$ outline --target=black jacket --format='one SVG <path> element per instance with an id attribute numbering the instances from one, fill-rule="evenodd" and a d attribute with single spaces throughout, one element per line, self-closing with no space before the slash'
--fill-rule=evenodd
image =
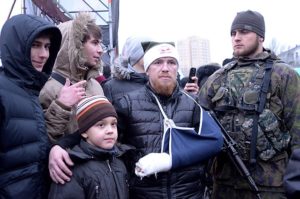
<path id="1" fill-rule="evenodd" d="M 124 163 L 118 158 L 131 148 L 125 145 L 115 146 L 113 150 L 106 150 L 95 147 L 82 140 L 79 145 L 75 146 L 74 149 L 69 151 L 70 156 L 76 165 L 73 169 L 73 175 L 70 182 L 68 182 L 64 185 L 53 183 L 49 194 L 49 199 L 84 199 L 82 198 L 91 199 L 127 199 L 128 197 L 127 172 Z"/>
<path id="2" fill-rule="evenodd" d="M 287 166 L 284 178 L 284 185 L 288 198 L 293 199 L 295 199 L 300 198 L 300 154 L 300 149 L 296 149 L 293 151 Z"/>
<path id="3" fill-rule="evenodd" d="M 39 102 L 38 95 L 51 72 L 54 61 L 60 45 L 61 35 L 58 28 L 36 16 L 24 15 L 17 15 L 6 22 L 2 29 L 0 41 L 1 56 L 3 67 L 0 77 L 0 198 L 32 198 L 36 199 L 43 198 L 47 195 L 47 166 L 48 152 L 50 145 L 48 138 L 42 109 Z M 31 44 L 40 32 L 48 28 L 53 34 L 50 52 L 50 56 L 42 72 L 35 70 L 31 63 L 30 52 L 31 54 Z"/>
<path id="4" fill-rule="evenodd" d="M 139 73 L 131 71 L 127 68 L 120 66 L 114 66 L 115 68 L 114 76 L 109 80 L 102 85 L 103 89 L 105 95 L 112 104 L 114 104 L 126 94 L 132 91 L 134 91 L 142 87 L 148 82 L 148 78 L 146 74 L 144 73 Z"/>
<path id="5" fill-rule="evenodd" d="M 201 179 L 203 176 L 203 165 L 201 164 L 174 170 L 168 172 L 158 173 L 157 177 L 153 175 L 142 179 L 138 177 L 134 174 L 135 163 L 143 156 L 152 152 L 160 152 L 163 132 L 163 117 L 155 100 L 151 93 L 154 93 L 148 84 L 140 89 L 126 95 L 115 105 L 118 115 L 118 121 L 119 133 L 122 143 L 134 146 L 136 149 L 129 153 L 126 163 L 130 174 L 130 198 L 138 199 L 142 198 L 161 199 L 181 198 L 194 199 L 202 198 L 203 191 L 203 187 Z M 158 96 L 164 110 L 168 117 L 173 119 L 176 125 L 184 127 L 195 127 L 197 130 L 199 125 L 200 110 L 192 100 L 180 91 L 178 85 L 171 97 Z"/>

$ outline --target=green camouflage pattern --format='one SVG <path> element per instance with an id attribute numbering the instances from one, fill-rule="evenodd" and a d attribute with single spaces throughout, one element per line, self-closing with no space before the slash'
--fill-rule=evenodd
<path id="1" fill-rule="evenodd" d="M 241 156 L 258 186 L 268 187 L 273 189 L 275 187 L 278 191 L 283 192 L 282 182 L 290 151 L 300 147 L 300 108 L 299 104 L 300 94 L 299 88 L 300 80 L 296 71 L 286 64 L 281 62 L 273 55 L 269 51 L 265 51 L 253 59 L 241 59 L 230 63 L 213 74 L 208 79 L 201 89 L 199 95 L 201 105 L 207 109 L 214 110 L 221 123 L 228 132 L 237 143 L 239 152 Z M 253 167 L 248 166 L 253 123 L 253 117 L 247 113 L 256 108 L 259 100 L 259 92 L 261 83 L 254 83 L 254 77 L 256 82 L 260 79 L 254 75 L 260 75 L 260 71 L 265 65 L 267 59 L 273 59 L 274 61 L 271 77 L 271 82 L 264 111 L 259 115 L 257 143 L 257 164 Z M 221 153 L 214 161 L 213 168 L 214 182 L 229 185 L 234 185 L 238 188 L 249 189 L 246 181 L 242 179 L 226 154 Z"/>
<path id="2" fill-rule="evenodd" d="M 275 156 L 277 151 L 280 152 L 285 149 L 288 149 L 288 146 L 290 142 L 291 136 L 288 132 L 282 132 L 279 128 L 279 123 L 275 115 L 268 109 L 266 109 L 260 114 L 259 119 L 259 130 L 257 142 L 257 148 L 259 152 L 259 156 L 262 160 L 266 161 L 274 157 Z"/>
<path id="3" fill-rule="evenodd" d="M 234 187 L 228 186 L 214 184 L 213 189 L 215 190 L 212 194 L 212 199 L 229 199 L 227 198 L 234 199 L 257 199 L 256 195 L 252 192 L 248 190 L 235 189 Z M 279 194 L 275 189 L 274 191 L 270 190 L 266 191 L 262 191 L 259 193 L 261 198 L 264 199 L 285 199 L 287 198 L 284 193 L 279 192 Z"/>

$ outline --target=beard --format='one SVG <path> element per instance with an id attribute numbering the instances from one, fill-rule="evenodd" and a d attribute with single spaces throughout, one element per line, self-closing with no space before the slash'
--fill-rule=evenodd
<path id="1" fill-rule="evenodd" d="M 176 80 L 174 83 L 174 81 L 166 83 L 161 82 L 157 81 L 152 82 L 151 80 L 150 83 L 150 84 L 153 89 L 154 89 L 157 94 L 164 96 L 171 96 L 174 91 L 174 90 L 176 87 Z"/>
<path id="2" fill-rule="evenodd" d="M 242 51 L 238 50 L 233 52 L 233 55 L 236 57 L 249 57 L 253 55 L 258 51 L 259 47 L 259 38 L 257 37 L 256 41 L 250 46 L 247 48 L 240 50 Z"/>

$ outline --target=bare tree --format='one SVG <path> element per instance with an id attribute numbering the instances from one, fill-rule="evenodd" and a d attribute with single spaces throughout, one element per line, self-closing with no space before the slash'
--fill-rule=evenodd
<path id="1" fill-rule="evenodd" d="M 285 46 L 281 46 L 276 38 L 272 38 L 271 42 L 265 46 L 272 51 L 277 55 L 281 53 L 282 51 L 283 53 L 284 47 Z"/>

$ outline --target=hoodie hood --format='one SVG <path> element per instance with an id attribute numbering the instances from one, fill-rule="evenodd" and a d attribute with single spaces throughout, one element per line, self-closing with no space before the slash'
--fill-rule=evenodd
<path id="1" fill-rule="evenodd" d="M 100 64 L 92 68 L 85 66 L 86 60 L 83 54 L 83 43 L 84 35 L 87 31 L 87 24 L 95 24 L 95 20 L 91 18 L 90 14 L 84 13 L 80 13 L 75 20 L 70 21 L 62 23 L 58 25 L 63 37 L 61 47 L 58 53 L 56 61 L 54 67 L 54 71 L 59 73 L 66 77 L 70 78 L 71 82 L 77 82 L 84 79 L 88 80 L 92 77 L 98 77 L 100 69 L 101 71 Z"/>
<path id="2" fill-rule="evenodd" d="M 0 42 L 1 58 L 4 72 L 7 77 L 16 81 L 19 85 L 35 90 L 40 91 L 44 85 L 48 78 L 51 73 L 56 56 L 60 46 L 61 38 L 61 34 L 59 30 L 56 26 L 45 20 L 37 16 L 21 14 L 12 17 L 7 21 L 2 28 Z M 51 41 L 50 54 L 48 59 L 46 63 L 43 68 L 42 72 L 37 71 L 32 65 L 31 60 L 31 47 L 32 43 L 36 37 L 43 31 L 49 31 L 51 36 Z"/>

